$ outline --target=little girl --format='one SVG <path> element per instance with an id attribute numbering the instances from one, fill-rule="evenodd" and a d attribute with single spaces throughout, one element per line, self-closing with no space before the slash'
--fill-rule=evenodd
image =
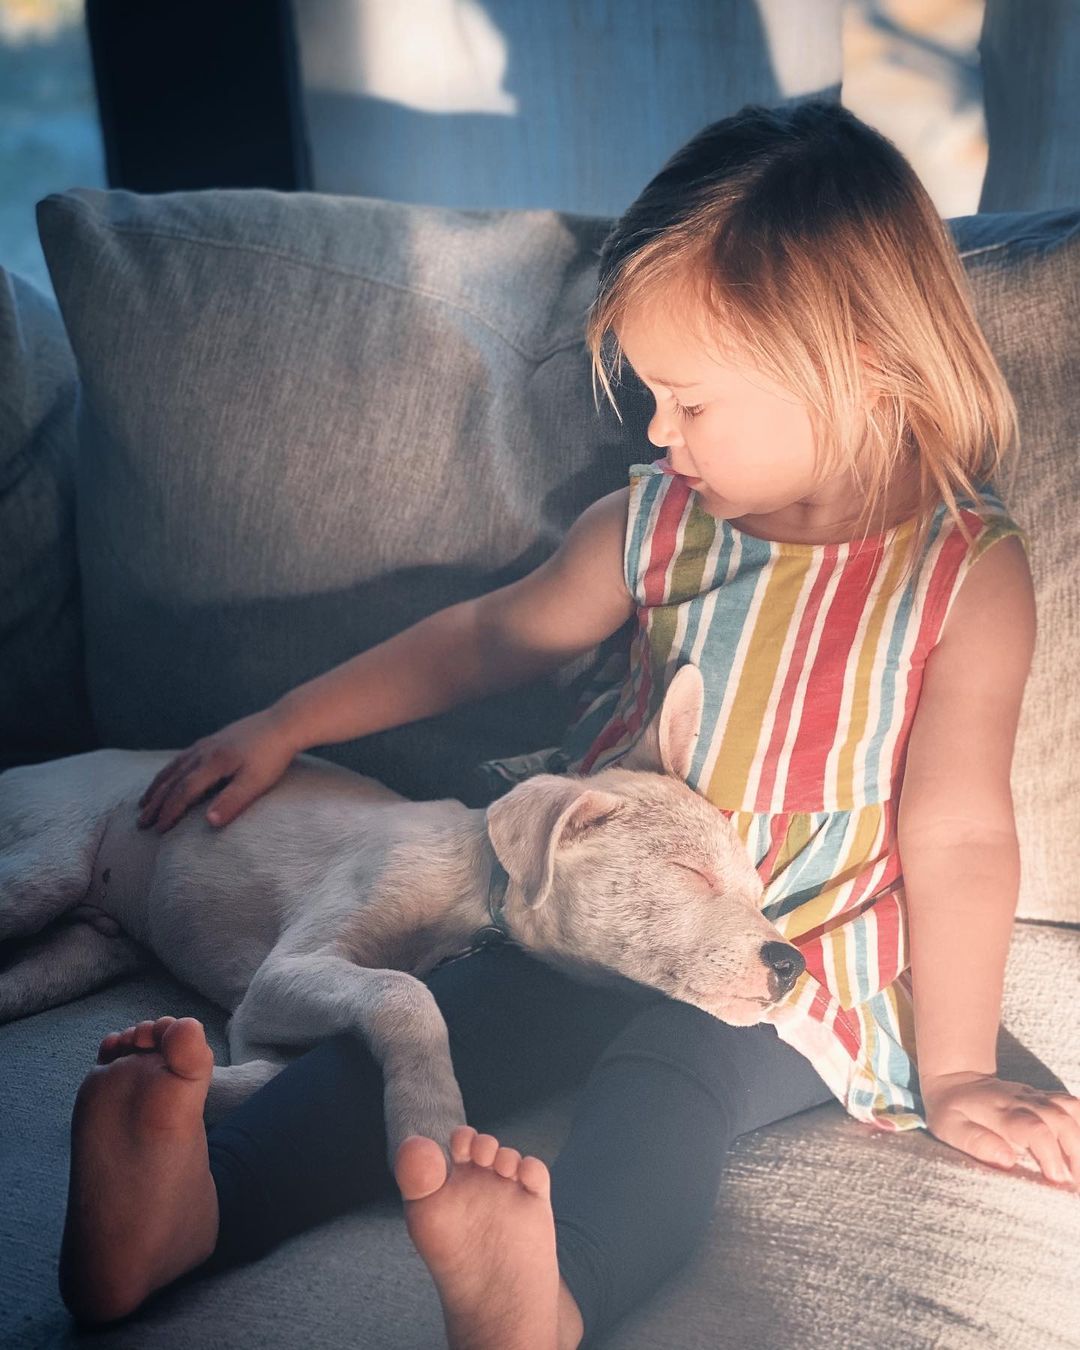
<path id="1" fill-rule="evenodd" d="M 562 747 L 480 766 L 486 802 L 534 771 L 586 774 L 617 762 L 635 743 L 681 664 L 699 665 L 705 681 L 704 716 L 688 781 L 736 825 L 765 884 L 763 911 L 807 962 L 791 994 L 754 1026 L 733 1027 L 659 993 L 586 987 L 507 944 L 441 965 L 425 980 L 444 1015 L 470 1126 L 455 1132 L 451 1175 L 435 1142 L 412 1137 L 387 1169 L 380 1069 L 365 1045 L 343 1034 L 302 1055 L 204 1136 L 200 1112 L 212 1061 L 198 1022 L 166 1017 L 106 1038 L 77 1102 L 60 1287 L 76 1316 L 100 1321 L 123 1315 L 178 1276 L 253 1260 L 289 1235 L 380 1195 L 403 1194 L 409 1231 L 437 1280 L 451 1346 L 530 1350 L 591 1344 L 695 1252 L 711 1220 L 726 1152 L 739 1135 L 836 1098 L 856 1120 L 886 1131 L 926 1129 L 983 1162 L 1009 1167 L 1026 1151 L 1053 1181 L 1080 1181 L 1080 1101 L 996 1078 L 996 1035 L 1019 868 L 1008 772 L 1034 637 L 1034 601 L 1023 536 L 988 481 L 1017 428 L 1008 388 L 976 323 L 956 249 L 914 172 L 891 143 L 834 102 L 778 108 L 750 107 L 703 130 L 667 163 L 607 236 L 586 334 L 596 377 L 607 337 L 656 401 L 647 435 L 665 457 L 631 467 L 628 486 L 589 506 L 545 565 L 513 585 L 438 613 L 181 753 L 147 788 L 140 822 L 165 829 L 225 778 L 207 817 L 223 826 L 277 780 L 297 751 L 390 727 L 538 676 L 593 648 L 636 615 L 632 645 L 599 673 Z M 570 1136 L 550 1171 L 479 1128 L 568 1086 L 580 1087 Z M 154 1083 L 137 1081 L 139 1049 L 152 1052 Z M 139 1124 L 152 1091 L 159 1134 Z M 176 1137 L 162 1145 L 161 1119 L 174 1120 Z"/>

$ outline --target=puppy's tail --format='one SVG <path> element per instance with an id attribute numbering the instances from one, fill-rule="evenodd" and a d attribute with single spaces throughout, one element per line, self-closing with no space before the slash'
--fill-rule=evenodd
<path id="1" fill-rule="evenodd" d="M 32 1015 L 80 997 L 149 964 L 145 951 L 119 930 L 111 934 L 90 922 L 61 920 L 30 938 L 9 942 L 0 951 L 0 1024 Z"/>

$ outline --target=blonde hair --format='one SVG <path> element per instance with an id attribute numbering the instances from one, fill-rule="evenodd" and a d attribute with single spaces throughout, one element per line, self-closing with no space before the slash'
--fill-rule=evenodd
<path id="1" fill-rule="evenodd" d="M 709 125 L 673 155 L 611 229 L 600 251 L 597 290 L 585 322 L 596 408 L 598 375 L 621 422 L 601 355 L 607 334 L 616 343 L 612 371 L 618 383 L 623 357 L 614 327 L 632 310 L 658 302 L 687 321 L 687 331 L 712 349 L 747 357 L 805 403 L 814 429 L 817 469 L 829 475 L 850 468 L 865 494 L 858 520 L 864 540 L 876 510 L 885 529 L 887 497 L 894 475 L 918 457 L 918 514 L 902 585 L 923 550 L 935 510 L 943 500 L 967 541 L 972 539 L 956 507 L 956 490 L 979 501 L 973 478 L 988 483 L 1019 436 L 1015 403 L 975 316 L 967 277 L 951 236 L 910 164 L 889 140 L 834 101 L 808 100 L 779 108 L 748 105 L 733 116 Z"/>

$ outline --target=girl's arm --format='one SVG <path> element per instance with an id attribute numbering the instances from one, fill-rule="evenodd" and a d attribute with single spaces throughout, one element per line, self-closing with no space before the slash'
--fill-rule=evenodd
<path id="1" fill-rule="evenodd" d="M 942 636 L 927 661 L 922 690 L 907 749 L 898 825 L 907 909 L 919 1081 L 929 1128 L 937 1137 L 983 1161 L 1010 1167 L 1026 1149 L 1050 1179 L 1067 1182 L 1080 1183 L 1080 1101 L 1066 1093 L 1048 1093 L 997 1078 L 996 1050 L 1006 963 L 1019 888 L 1020 861 L 1009 781 L 1023 693 L 1035 646 L 1036 622 L 1033 585 L 1022 543 L 1012 536 L 992 545 L 971 569 L 953 603 Z"/>
<path id="2" fill-rule="evenodd" d="M 1019 860 L 1009 776 L 1021 703 L 1036 638 L 1034 594 L 1026 556 L 1019 540 L 1012 536 L 992 545 L 970 570 L 953 603 L 939 642 L 927 659 L 923 685 L 908 744 L 899 811 L 898 840 L 905 881 L 920 1084 L 924 1090 L 939 1076 L 968 1070 L 994 1074 L 1004 971 L 1019 887 Z"/>
<path id="3" fill-rule="evenodd" d="M 909 839 L 901 845 L 907 899 L 919 1080 L 924 1099 L 932 1095 L 936 1083 L 958 1073 L 997 1074 L 996 1050 L 1006 964 L 1019 885 L 1019 856 L 1015 833 L 962 835 L 959 830 L 955 839 Z"/>
<path id="4" fill-rule="evenodd" d="M 446 608 L 288 692 L 275 703 L 195 742 L 164 765 L 140 798 L 139 826 L 168 831 L 199 796 L 225 781 L 205 813 L 211 824 L 224 826 L 281 778 L 296 753 L 315 746 L 367 735 L 445 711 L 461 703 L 529 681 L 588 651 L 623 625 L 635 609 L 622 572 L 629 489 L 625 487 L 591 504 L 573 523 L 557 551 L 530 574 L 502 588 Z"/>

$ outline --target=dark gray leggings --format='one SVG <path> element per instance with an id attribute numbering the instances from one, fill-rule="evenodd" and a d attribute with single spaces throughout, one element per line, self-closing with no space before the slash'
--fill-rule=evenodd
<path id="1" fill-rule="evenodd" d="M 559 1268 L 582 1313 L 587 1346 L 677 1270 L 702 1241 L 714 1209 L 725 1153 L 738 1135 L 834 1099 L 808 1060 L 779 1039 L 771 1024 L 733 1028 L 690 1006 L 637 985 L 614 989 L 581 984 L 506 943 L 439 967 L 425 980 L 443 1014 L 469 1123 L 488 1134 L 503 1115 L 580 1084 L 569 1138 L 551 1168 Z M 341 1033 L 301 1056 L 207 1132 L 210 1164 L 218 1195 L 220 1222 L 217 1249 L 195 1275 L 255 1259 L 287 1237 L 375 1198 L 399 1194 L 387 1163 L 380 1066 L 361 1040 Z"/>

